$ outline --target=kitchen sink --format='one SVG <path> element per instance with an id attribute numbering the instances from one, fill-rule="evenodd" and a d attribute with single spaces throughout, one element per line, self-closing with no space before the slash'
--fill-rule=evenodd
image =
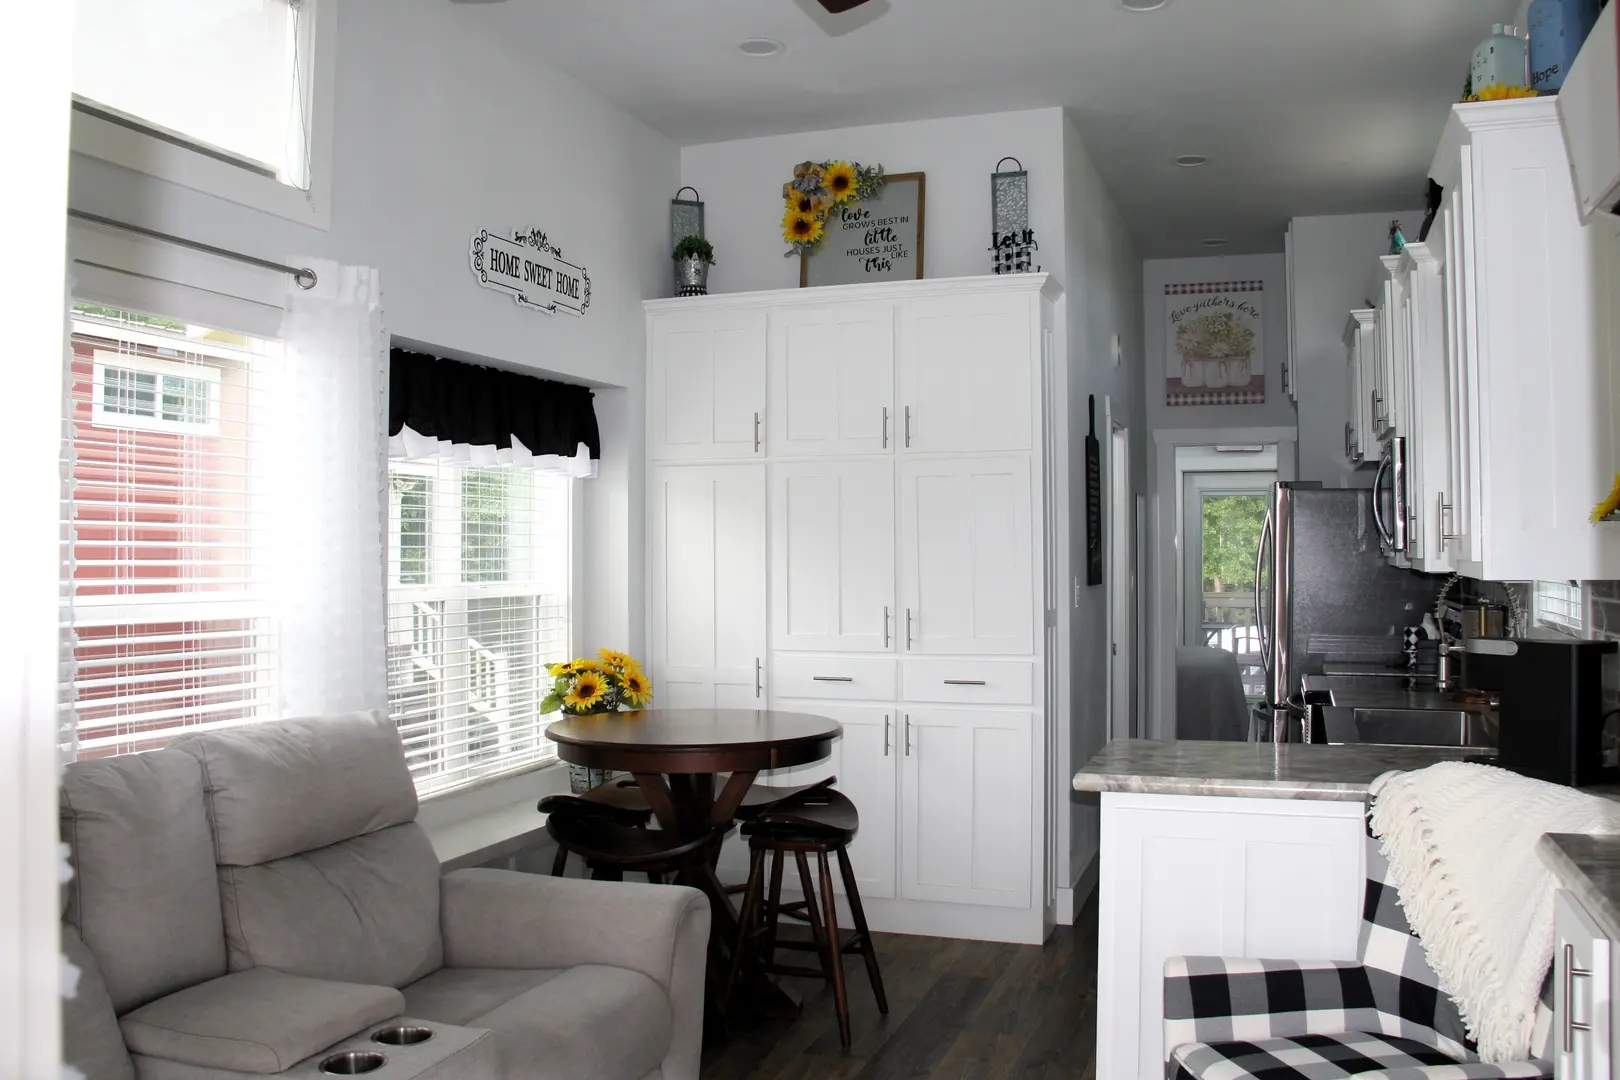
<path id="1" fill-rule="evenodd" d="M 1344 743 L 1494 748 L 1497 744 L 1495 717 L 1491 713 L 1452 708 L 1414 708 L 1366 705 L 1322 706 L 1319 710 L 1327 743 Z"/>

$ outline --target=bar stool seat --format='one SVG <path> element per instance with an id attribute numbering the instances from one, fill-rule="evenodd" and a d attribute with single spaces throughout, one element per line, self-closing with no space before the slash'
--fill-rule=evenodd
<path id="1" fill-rule="evenodd" d="M 778 807 L 783 806 L 803 797 L 832 787 L 836 782 L 836 777 L 829 777 L 814 784 L 794 786 L 778 786 L 755 784 L 749 788 L 734 815 L 735 820 L 744 822 L 751 821 Z"/>
<path id="2" fill-rule="evenodd" d="M 734 953 L 724 1000 L 728 1009 L 738 973 L 757 952 L 767 973 L 824 979 L 832 984 L 841 1042 L 846 1049 L 852 1043 L 843 956 L 855 953 L 862 955 L 880 1012 L 886 1016 L 889 1010 L 876 953 L 846 848 L 858 832 L 859 816 L 854 802 L 829 786 L 831 781 L 800 791 L 741 826 L 750 847 L 750 874 L 744 889 L 738 946 Z M 839 930 L 829 855 L 836 857 L 855 928 L 847 938 Z M 804 900 L 784 904 L 780 899 L 785 857 L 790 853 L 796 861 Z M 820 969 L 776 963 L 776 949 L 816 952 Z M 779 937 L 780 919 L 784 916 L 808 923 L 812 940 L 807 943 Z M 816 854 L 818 865 L 819 905 L 808 862 L 808 855 Z M 769 891 L 765 887 L 765 862 L 771 860 Z"/>
<path id="3" fill-rule="evenodd" d="M 668 833 L 624 822 L 632 815 L 625 810 L 573 796 L 547 796 L 539 805 L 548 815 L 545 827 L 559 848 L 551 874 L 562 877 L 569 854 L 582 856 L 595 880 L 622 880 L 626 871 L 644 873 L 652 883 L 664 883 L 688 869 L 710 861 L 727 830 L 716 827 L 684 842 Z"/>

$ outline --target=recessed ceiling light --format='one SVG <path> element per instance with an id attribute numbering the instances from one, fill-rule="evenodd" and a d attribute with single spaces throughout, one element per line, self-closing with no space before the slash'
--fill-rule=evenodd
<path id="1" fill-rule="evenodd" d="M 785 47 L 782 42 L 774 39 L 764 38 L 752 38 L 742 41 L 738 46 L 740 51 L 751 57 L 767 57 L 776 55 L 784 51 Z"/>
<path id="2" fill-rule="evenodd" d="M 1201 241 L 1204 246 L 1213 248 L 1227 245 L 1229 241 L 1224 238 L 1208 238 Z"/>
<path id="3" fill-rule="evenodd" d="M 1136 12 L 1147 12 L 1161 9 L 1168 5 L 1169 0 L 1121 0 L 1122 5 L 1126 10 Z"/>
<path id="4" fill-rule="evenodd" d="M 1177 156 L 1173 161 L 1179 166 L 1189 168 L 1201 166 L 1205 164 L 1209 161 L 1209 157 L 1199 154 L 1188 154 Z"/>

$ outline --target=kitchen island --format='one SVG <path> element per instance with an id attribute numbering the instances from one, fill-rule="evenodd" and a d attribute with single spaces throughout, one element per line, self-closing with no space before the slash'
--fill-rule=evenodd
<path id="1" fill-rule="evenodd" d="M 1169 955 L 1196 955 L 1312 960 L 1352 960 L 1356 958 L 1364 875 L 1364 809 L 1368 786 L 1381 773 L 1479 757 L 1479 750 L 1190 741 L 1113 740 L 1073 777 L 1074 790 L 1101 798 L 1097 1076 L 1102 1080 L 1163 1077 L 1162 965 Z"/>

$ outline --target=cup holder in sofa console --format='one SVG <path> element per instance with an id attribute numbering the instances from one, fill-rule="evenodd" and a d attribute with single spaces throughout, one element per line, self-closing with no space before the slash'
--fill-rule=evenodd
<path id="1" fill-rule="evenodd" d="M 408 1046 L 420 1044 L 433 1038 L 434 1034 L 432 1029 L 424 1026 L 408 1025 L 398 1025 L 381 1029 L 370 1035 L 373 1041 L 380 1044 L 396 1046 Z"/>
<path id="2" fill-rule="evenodd" d="M 386 1063 L 386 1056 L 380 1052 L 366 1051 L 347 1051 L 326 1057 L 319 1064 L 320 1073 L 331 1075 L 356 1075 L 367 1074 L 379 1069 Z"/>

